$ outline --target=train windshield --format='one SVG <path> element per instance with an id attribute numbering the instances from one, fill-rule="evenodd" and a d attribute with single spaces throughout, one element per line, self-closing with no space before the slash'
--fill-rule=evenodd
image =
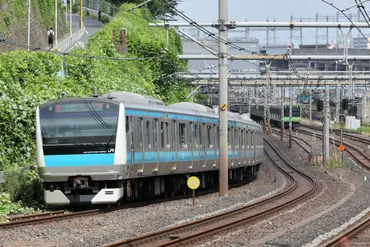
<path id="1" fill-rule="evenodd" d="M 300 115 L 300 107 L 293 106 L 292 109 L 292 117 L 299 117 Z M 284 107 L 284 115 L 285 117 L 289 117 L 289 107 Z"/>
<path id="2" fill-rule="evenodd" d="M 41 131 L 44 145 L 51 144 L 94 144 L 115 142 L 115 137 L 117 126 L 119 105 L 100 102 L 83 101 L 73 102 L 70 101 L 65 103 L 58 103 L 41 108 L 40 109 L 40 117 Z"/>

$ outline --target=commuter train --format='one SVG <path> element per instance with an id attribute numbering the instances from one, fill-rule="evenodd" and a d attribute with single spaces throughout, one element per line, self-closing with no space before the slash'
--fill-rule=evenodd
<path id="1" fill-rule="evenodd" d="M 281 113 L 282 107 L 280 106 L 270 106 L 270 120 L 271 124 L 277 126 L 281 127 Z M 263 105 L 261 106 L 255 106 L 251 107 L 251 119 L 255 120 L 256 121 L 263 121 L 264 115 L 264 107 Z M 301 119 L 301 110 L 300 106 L 292 106 L 292 127 L 298 127 L 300 123 Z M 289 126 L 289 105 L 284 105 L 284 128 L 288 128 Z"/>
<path id="2" fill-rule="evenodd" d="M 155 196 L 171 196 L 187 192 L 186 182 L 189 175 L 199 176 L 201 183 L 200 188 L 217 187 L 219 172 L 219 123 L 218 116 L 213 109 L 198 104 L 182 102 L 167 106 L 161 101 L 152 97 L 125 92 L 110 92 L 104 95 L 87 98 L 66 98 L 39 105 L 36 111 L 36 129 L 37 161 L 40 173 L 43 180 L 44 200 L 50 205 L 91 204 L 113 204 L 135 199 L 143 199 Z M 229 182 L 242 180 L 247 177 L 255 178 L 260 165 L 263 160 L 263 139 L 261 127 L 249 118 L 229 113 L 228 120 L 228 156 Z"/>

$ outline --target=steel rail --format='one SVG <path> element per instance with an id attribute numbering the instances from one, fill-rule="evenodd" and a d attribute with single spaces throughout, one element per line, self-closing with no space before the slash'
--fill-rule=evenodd
<path id="1" fill-rule="evenodd" d="M 265 140 L 285 164 L 288 168 L 289 172 L 284 171 L 284 175 L 289 178 L 292 182 L 291 186 L 287 189 L 261 201 L 216 215 L 204 219 L 193 221 L 188 223 L 154 232 L 106 245 L 104 247 L 123 246 L 176 246 L 181 245 L 181 246 L 198 241 L 200 239 L 209 238 L 216 234 L 230 230 L 246 223 L 286 207 L 312 194 L 316 188 L 316 184 L 314 180 L 307 175 L 301 172 L 289 164 L 283 156 L 272 144 Z M 304 177 L 305 181 L 309 182 L 311 186 L 306 192 L 287 201 L 283 202 L 275 201 L 277 199 L 282 199 L 286 196 L 291 195 L 298 185 L 296 179 L 289 173 L 294 173 L 293 169 L 300 178 Z M 266 210 L 261 210 L 261 206 L 271 206 Z M 276 164 L 275 159 L 270 156 L 271 161 Z M 248 213 L 252 214 L 246 217 L 242 215 Z M 274 200 L 277 205 L 270 205 Z M 268 155 L 272 155 L 267 152 L 265 147 L 265 153 Z M 201 232 L 194 233 L 194 229 Z M 253 214 L 253 210 L 257 210 L 258 211 Z M 276 163 L 280 170 L 283 170 Z"/>

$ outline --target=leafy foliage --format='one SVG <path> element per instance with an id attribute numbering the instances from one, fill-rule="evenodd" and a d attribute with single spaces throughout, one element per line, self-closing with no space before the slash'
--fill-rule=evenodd
<path id="1" fill-rule="evenodd" d="M 180 38 L 171 30 L 167 52 L 163 52 L 166 46 L 166 34 L 164 29 L 158 28 L 149 28 L 148 22 L 125 12 L 120 12 L 117 17 L 106 26 L 104 30 L 92 36 L 86 50 L 76 49 L 74 53 L 81 56 L 62 56 L 50 53 L 40 52 L 14 51 L 2 54 L 0 59 L 0 170 L 6 170 L 7 183 L 1 185 L 0 192 L 4 199 L 2 213 L 14 213 L 19 205 L 26 205 L 38 206 L 42 197 L 40 182 L 36 169 L 19 169 L 23 167 L 35 167 L 35 114 L 37 106 L 41 103 L 59 98 L 62 91 L 66 92 L 67 97 L 76 97 L 91 96 L 93 86 L 98 87 L 100 93 L 105 93 L 110 89 L 116 91 L 126 91 L 158 97 L 169 103 L 180 101 L 184 100 L 187 93 L 186 87 L 175 77 L 168 76 L 185 69 L 185 64 L 177 59 L 177 55 L 182 52 L 182 46 Z M 112 39 L 112 29 L 118 33 L 123 26 L 128 30 L 127 42 L 129 54 L 123 56 L 116 51 Z M 115 60 L 95 59 L 94 56 L 106 56 L 114 58 L 123 57 L 133 58 L 138 57 L 151 59 L 141 60 Z M 135 10 L 135 14 L 151 18 L 150 12 L 145 8 Z M 8 207 L 8 199 L 18 203 Z M 135 5 L 123 5 L 124 10 Z M 64 76 L 59 76 L 63 70 Z M 82 56 L 90 56 L 90 59 Z"/>
<path id="2" fill-rule="evenodd" d="M 172 12 L 168 9 L 166 8 L 162 2 L 166 2 L 171 4 L 173 6 L 177 6 L 179 2 L 183 1 L 181 0 L 152 0 L 145 5 L 149 10 L 152 15 L 152 16 L 157 17 L 162 16 L 165 14 L 172 14 Z M 117 5 L 121 5 L 123 3 L 132 3 L 136 5 L 138 5 L 148 0 L 110 0 L 110 2 Z"/>
<path id="3" fill-rule="evenodd" d="M 10 197 L 9 193 L 0 193 L 0 222 L 5 221 L 4 218 L 9 215 L 20 214 L 28 214 L 33 213 L 36 211 L 34 209 L 27 207 L 21 206 L 23 205 L 19 202 L 15 202 L 17 203 L 12 202 Z"/>

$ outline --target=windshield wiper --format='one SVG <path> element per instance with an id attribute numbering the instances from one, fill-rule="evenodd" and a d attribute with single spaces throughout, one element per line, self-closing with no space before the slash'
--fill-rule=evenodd
<path id="1" fill-rule="evenodd" d="M 107 143 L 106 144 L 106 145 L 109 149 L 109 145 L 114 135 L 115 137 L 116 134 L 116 130 L 114 130 Z"/>

